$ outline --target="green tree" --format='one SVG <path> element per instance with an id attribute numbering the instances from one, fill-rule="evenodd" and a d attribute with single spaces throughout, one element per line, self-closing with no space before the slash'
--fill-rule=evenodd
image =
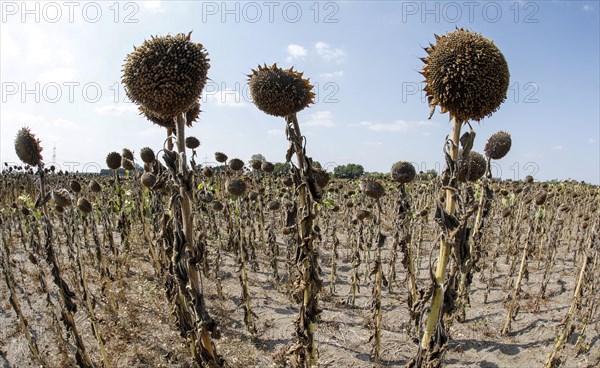
<path id="1" fill-rule="evenodd" d="M 249 162 L 255 161 L 259 161 L 264 162 L 266 161 L 266 159 L 262 154 L 258 153 L 253 155 L 252 155 L 250 160 Z"/>
<path id="2" fill-rule="evenodd" d="M 334 177 L 339 178 L 352 179 L 360 177 L 364 174 L 364 170 L 363 165 L 350 163 L 346 165 L 340 165 L 334 168 L 334 172 L 333 170 Z"/>
<path id="3" fill-rule="evenodd" d="M 285 163 L 277 162 L 278 163 L 274 163 L 274 174 L 288 174 L 290 171 L 290 167 L 289 163 Z"/>

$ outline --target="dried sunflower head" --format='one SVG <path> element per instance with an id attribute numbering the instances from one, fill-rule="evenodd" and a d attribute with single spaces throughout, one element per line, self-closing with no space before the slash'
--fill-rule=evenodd
<path id="1" fill-rule="evenodd" d="M 55 203 L 59 206 L 63 207 L 70 207 L 72 203 L 72 198 L 70 194 L 67 190 L 63 188 L 59 188 L 52 191 L 52 198 Z"/>
<path id="2" fill-rule="evenodd" d="M 175 129 L 175 121 L 173 117 L 169 117 L 165 118 L 143 106 L 139 106 L 140 115 L 142 115 L 155 124 L 167 128 Z M 186 126 L 191 127 L 195 121 L 199 118 L 199 114 L 201 113 L 199 100 L 197 101 L 186 111 Z"/>
<path id="3" fill-rule="evenodd" d="M 330 180 L 330 175 L 325 169 L 319 168 L 314 168 L 313 170 L 313 174 L 315 181 L 319 187 L 323 189 L 329 184 Z"/>
<path id="4" fill-rule="evenodd" d="M 149 164 L 153 163 L 156 160 L 154 151 L 150 148 L 149 147 L 145 147 L 140 150 L 140 156 L 143 162 Z"/>
<path id="5" fill-rule="evenodd" d="M 484 148 L 484 152 L 489 158 L 497 160 L 503 158 L 510 150 L 512 143 L 510 134 L 503 131 L 499 131 L 490 136 Z"/>
<path id="6" fill-rule="evenodd" d="M 362 209 L 356 211 L 356 218 L 361 221 L 362 221 L 371 217 L 372 215 L 372 213 L 370 211 Z"/>
<path id="7" fill-rule="evenodd" d="M 223 202 L 216 200 L 212 202 L 212 209 L 218 212 L 223 210 L 224 208 Z"/>
<path id="8" fill-rule="evenodd" d="M 75 193 L 77 193 L 81 192 L 82 188 L 79 182 L 75 180 L 73 180 L 70 182 L 70 186 L 71 190 Z"/>
<path id="9" fill-rule="evenodd" d="M 207 166 L 203 168 L 202 172 L 205 177 L 209 178 L 213 176 L 213 172 L 211 168 Z"/>
<path id="10" fill-rule="evenodd" d="M 435 107 L 439 105 L 443 113 L 450 112 L 450 119 L 456 119 L 461 122 L 472 120 L 479 121 L 497 111 L 500 105 L 506 98 L 510 75 L 507 63 L 503 55 L 493 42 L 477 33 L 462 29 L 457 29 L 442 36 L 435 35 L 436 44 L 424 49 L 429 54 L 421 60 L 425 63 L 422 73 L 425 78 L 425 90 L 432 115 Z"/>
<path id="11" fill-rule="evenodd" d="M 371 179 L 367 179 L 362 181 L 360 186 L 363 193 L 370 198 L 377 199 L 381 198 L 385 194 L 385 190 L 383 186 L 379 181 Z"/>
<path id="12" fill-rule="evenodd" d="M 242 195 L 245 193 L 246 189 L 246 184 L 243 180 L 238 178 L 235 178 L 228 181 L 227 180 L 226 187 L 228 192 L 233 195 L 238 196 Z"/>
<path id="13" fill-rule="evenodd" d="M 148 172 L 145 172 L 141 177 L 140 179 L 142 184 L 147 188 L 151 188 L 155 185 L 157 181 L 157 177 L 152 173 Z"/>
<path id="14" fill-rule="evenodd" d="M 20 129 L 15 139 L 15 149 L 16 153 L 20 160 L 26 164 L 33 166 L 37 166 L 41 163 L 42 159 L 40 141 L 36 139 L 34 134 L 28 128 L 24 127 L 25 128 Z"/>
<path id="15" fill-rule="evenodd" d="M 267 173 L 271 173 L 274 171 L 275 167 L 271 162 L 266 161 L 261 163 L 261 170 Z"/>
<path id="16" fill-rule="evenodd" d="M 234 158 L 229 161 L 229 168 L 234 171 L 240 171 L 242 170 L 244 166 L 244 162 L 241 160 L 237 158 Z"/>
<path id="17" fill-rule="evenodd" d="M 123 157 L 121 158 L 125 158 L 132 161 L 134 160 L 134 156 L 132 151 L 126 148 L 123 148 L 121 156 Z"/>
<path id="18" fill-rule="evenodd" d="M 115 170 L 119 169 L 121 166 L 122 160 L 122 156 L 117 152 L 111 152 L 106 156 L 106 161 L 107 165 L 110 169 Z"/>
<path id="19" fill-rule="evenodd" d="M 281 207 L 281 203 L 277 200 L 272 200 L 268 202 L 267 207 L 268 209 L 272 211 L 276 211 L 280 209 Z"/>
<path id="20" fill-rule="evenodd" d="M 90 190 L 96 193 L 101 191 L 101 187 L 99 183 L 95 180 L 93 178 L 88 185 Z"/>
<path id="21" fill-rule="evenodd" d="M 197 148 L 200 146 L 200 142 L 196 137 L 192 136 L 188 136 L 185 140 L 185 146 L 190 149 L 192 149 L 192 150 Z"/>
<path id="22" fill-rule="evenodd" d="M 132 171 L 135 170 L 134 162 L 128 158 L 122 157 L 121 165 L 124 169 L 128 171 Z"/>
<path id="23" fill-rule="evenodd" d="M 259 170 L 261 170 L 262 162 L 263 161 L 257 160 L 251 160 L 250 163 L 251 168 L 258 171 Z"/>
<path id="24" fill-rule="evenodd" d="M 215 160 L 220 163 L 224 163 L 227 161 L 228 157 L 227 155 L 221 152 L 215 152 Z"/>
<path id="25" fill-rule="evenodd" d="M 86 198 L 82 197 L 78 199 L 77 203 L 77 207 L 84 213 L 91 213 L 93 209 L 92 205 Z"/>
<path id="26" fill-rule="evenodd" d="M 482 177 L 485 173 L 487 165 L 487 162 L 483 155 L 477 152 L 473 151 L 469 151 L 468 155 L 465 159 L 463 156 L 463 151 L 460 149 L 458 157 L 458 172 L 457 177 L 460 182 L 465 182 L 469 181 L 473 182 L 477 180 Z"/>
<path id="27" fill-rule="evenodd" d="M 145 41 L 125 58 L 122 80 L 127 94 L 130 100 L 145 107 L 149 111 L 164 119 L 171 118 L 188 111 L 191 106 L 198 100 L 206 83 L 208 70 L 210 67 L 208 55 L 202 44 L 191 42 L 191 31 L 188 35 L 182 34 L 153 37 Z"/>
<path id="28" fill-rule="evenodd" d="M 293 70 L 293 68 L 287 69 L 278 68 L 274 63 L 271 67 L 258 65 L 257 70 L 252 69 L 252 74 L 248 76 L 249 82 L 250 92 L 255 105 L 262 111 L 270 115 L 283 117 L 294 114 L 302 110 L 314 102 L 315 95 L 312 91 L 313 87 L 310 83 L 308 79 L 303 79 L 303 73 L 298 72 Z"/>
<path id="29" fill-rule="evenodd" d="M 402 161 L 398 161 L 392 165 L 391 171 L 391 176 L 394 181 L 405 184 L 413 181 L 416 175 L 416 171 L 414 167 L 410 162 Z"/>

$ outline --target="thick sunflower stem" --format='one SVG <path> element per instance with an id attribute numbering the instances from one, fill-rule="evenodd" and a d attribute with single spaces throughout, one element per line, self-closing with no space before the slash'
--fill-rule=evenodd
<path id="1" fill-rule="evenodd" d="M 448 266 L 451 250 L 445 236 L 442 236 L 440 242 L 440 252 L 435 274 L 435 286 L 429 311 L 427 317 L 425 330 L 421 342 L 422 356 L 426 355 L 432 345 L 432 338 L 434 337 L 440 318 L 440 313 L 443 307 L 444 287 L 447 266 Z M 455 119 L 451 138 L 452 146 L 450 150 L 451 160 L 455 163 L 457 162 L 459 146 L 460 132 L 462 126 L 462 122 Z M 455 212 L 456 203 L 455 192 L 453 189 L 446 189 L 446 212 L 451 215 Z"/>
<path id="2" fill-rule="evenodd" d="M 312 197 L 308 192 L 310 176 L 310 163 L 304 152 L 303 140 L 296 115 L 294 114 L 286 117 L 288 138 L 296 155 L 298 167 L 296 183 L 299 194 L 299 204 L 297 219 L 299 225 L 298 244 L 299 250 L 297 258 L 300 274 L 299 284 L 303 291 L 302 305 L 299 318 L 296 323 L 296 332 L 298 336 L 300 346 L 298 352 L 300 364 L 306 367 L 316 367 L 316 349 L 314 345 L 314 321 L 318 315 L 318 294 L 320 287 L 320 281 L 317 276 L 318 272 L 317 256 L 313 244 L 314 239 Z"/>
<path id="3" fill-rule="evenodd" d="M 190 190 L 186 184 L 188 177 L 187 163 L 185 151 L 185 125 L 186 121 L 185 112 L 176 116 L 176 142 L 179 155 L 179 172 L 182 176 L 182 180 L 180 184 L 179 191 L 181 198 L 181 212 L 182 226 L 187 250 L 194 256 L 197 251 L 194 243 L 193 228 L 193 221 L 190 196 Z M 207 359 L 209 365 L 221 366 L 223 362 L 221 358 L 217 355 L 209 330 L 203 325 L 209 321 L 203 321 L 203 316 L 198 315 L 196 319 L 200 319 L 198 329 L 199 334 L 200 352 L 194 352 L 196 359 L 203 362 Z M 202 306 L 204 305 L 200 271 L 192 259 L 188 259 L 188 271 L 194 298 L 198 299 L 195 304 Z M 204 314 L 206 311 L 196 311 Z"/>

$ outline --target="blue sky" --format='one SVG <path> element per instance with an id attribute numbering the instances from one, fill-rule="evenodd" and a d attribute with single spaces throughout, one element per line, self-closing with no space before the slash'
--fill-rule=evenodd
<path id="1" fill-rule="evenodd" d="M 429 109 L 420 91 L 423 47 L 434 41 L 434 33 L 442 34 L 460 26 L 475 31 L 493 40 L 504 54 L 512 76 L 507 100 L 493 116 L 473 125 L 477 135 L 475 149 L 481 151 L 488 136 L 501 129 L 510 132 L 514 141 L 512 151 L 494 166 L 495 175 L 518 180 L 531 173 L 539 180 L 570 178 L 600 184 L 600 59 L 599 2 L 589 1 L 424 2 L 420 1 L 281 2 L 161 1 L 129 2 L 28 2 L 26 10 L 20 1 L 1 1 L 0 77 L 2 86 L 0 118 L 0 161 L 17 162 L 12 141 L 20 127 L 29 126 L 43 142 L 45 162 L 51 162 L 54 144 L 59 166 L 90 172 L 103 165 L 106 153 L 127 147 L 138 152 L 143 146 L 162 147 L 166 132 L 139 116 L 135 105 L 127 102 L 120 82 L 122 62 L 129 52 L 152 35 L 193 31 L 192 40 L 204 44 L 211 58 L 210 80 L 203 97 L 201 118 L 188 133 L 200 138 L 199 161 L 213 160 L 215 150 L 247 161 L 253 153 L 262 153 L 269 161 L 283 161 L 287 146 L 283 120 L 263 114 L 251 103 L 245 82 L 251 69 L 263 63 L 295 67 L 316 83 L 317 103 L 298 114 L 303 133 L 308 137 L 307 153 L 324 164 L 361 163 L 367 171 L 387 172 L 396 160 L 412 161 L 422 170 L 439 168 L 443 163 L 442 144 L 450 130 L 449 117 L 438 112 L 429 120 Z"/>

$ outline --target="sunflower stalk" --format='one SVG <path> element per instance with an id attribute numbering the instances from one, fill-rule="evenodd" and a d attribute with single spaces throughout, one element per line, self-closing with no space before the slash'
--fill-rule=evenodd
<path id="1" fill-rule="evenodd" d="M 104 344 L 104 340 L 100 331 L 98 322 L 93 305 L 93 296 L 89 288 L 86 276 L 85 269 L 82 258 L 80 242 L 76 240 L 76 255 L 79 274 L 80 283 L 83 289 L 84 295 L 84 299 L 91 322 L 92 331 L 98 343 L 101 354 L 103 366 L 107 368 L 111 367 Z M 82 213 L 83 217 L 83 239 L 87 239 L 87 217 L 85 213 Z M 93 217 L 93 214 L 89 215 Z"/>
<path id="2" fill-rule="evenodd" d="M 238 231 L 236 238 L 235 238 L 238 244 L 238 248 L 239 278 L 241 286 L 241 303 L 243 304 L 244 312 L 244 322 L 249 333 L 254 336 L 257 332 L 254 320 L 256 318 L 256 314 L 251 309 L 249 285 L 247 273 L 247 261 L 248 251 L 247 242 L 245 236 L 245 228 L 241 205 L 240 198 L 239 195 L 236 199 L 236 209 L 239 218 Z"/>
<path id="3" fill-rule="evenodd" d="M 430 361 L 440 359 L 437 355 L 441 352 L 446 340 L 443 324 L 441 321 L 441 313 L 444 303 L 444 297 L 446 272 L 450 257 L 451 249 L 451 244 L 448 243 L 448 234 L 443 234 L 440 239 L 440 251 L 434 277 L 434 285 L 433 293 L 429 310 L 427 314 L 426 324 L 421 341 L 420 348 L 420 357 L 417 358 L 415 366 L 421 366 L 423 360 Z M 450 145 L 450 156 L 451 164 L 455 167 L 458 160 L 459 143 L 462 121 L 455 119 L 452 134 L 449 141 Z M 455 180 L 451 180 L 449 185 L 445 193 L 445 212 L 451 216 L 456 212 Z"/>
<path id="4" fill-rule="evenodd" d="M 582 293 L 582 289 L 584 286 L 584 281 L 590 270 L 588 265 L 593 264 L 598 255 L 597 248 L 598 244 L 598 236 L 595 232 L 590 240 L 588 246 L 584 255 L 582 264 L 580 270 L 578 280 L 573 295 L 570 307 L 568 311 L 560 325 L 562 328 L 560 333 L 556 340 L 555 346 L 546 363 L 546 368 L 554 368 L 560 366 L 561 361 L 559 355 L 562 347 L 571 329 L 571 321 L 574 316 L 576 310 L 581 301 Z M 579 345 L 579 339 L 578 337 L 577 345 Z"/>
<path id="5" fill-rule="evenodd" d="M 88 353 L 82 338 L 77 329 L 74 314 L 77 308 L 74 300 L 75 296 L 64 279 L 56 255 L 53 244 L 53 230 L 52 225 L 46 211 L 46 199 L 45 179 L 43 165 L 40 161 L 38 168 L 38 172 L 40 179 L 40 185 L 39 189 L 42 200 L 42 218 L 44 225 L 45 242 L 44 247 L 46 251 L 46 260 L 51 269 L 53 280 L 59 291 L 60 298 L 63 305 L 61 312 L 61 318 L 67 331 L 71 333 L 75 341 L 76 349 L 76 360 L 78 365 L 85 368 L 93 368 L 94 365 Z"/>
<path id="6" fill-rule="evenodd" d="M 192 339 L 191 343 L 193 347 L 195 360 L 200 364 L 204 364 L 210 366 L 223 366 L 224 362 L 217 352 L 211 337 L 211 333 L 216 327 L 214 321 L 209 317 L 204 305 L 204 296 L 202 292 L 202 281 L 199 269 L 197 265 L 199 263 L 198 256 L 203 256 L 198 251 L 194 243 L 192 210 L 190 198 L 191 194 L 185 149 L 185 131 L 186 117 L 184 112 L 176 116 L 176 142 L 179 155 L 178 161 L 179 165 L 179 184 L 180 206 L 182 226 L 185 246 L 190 256 L 187 260 L 187 272 L 188 272 L 194 307 L 196 313 L 195 322 L 197 330 L 192 335 Z"/>
<path id="7" fill-rule="evenodd" d="M 381 230 L 381 205 L 379 199 L 376 200 L 377 212 L 377 217 L 375 220 L 375 224 L 377 228 L 377 236 L 376 241 L 377 245 L 373 269 L 371 273 L 371 276 L 375 275 L 375 282 L 373 283 L 372 292 L 371 310 L 374 326 L 374 330 L 370 340 L 373 340 L 373 347 L 371 351 L 372 356 L 375 362 L 380 362 L 381 344 L 382 316 L 383 316 L 382 307 L 382 286 L 385 281 L 383 276 L 381 251 L 384 245 L 386 237 Z"/>
<path id="8" fill-rule="evenodd" d="M 520 292 L 522 279 L 525 276 L 527 264 L 527 259 L 531 251 L 533 239 L 535 236 L 536 223 L 533 219 L 537 208 L 533 205 L 531 206 L 530 221 L 530 226 L 526 238 L 525 244 L 523 248 L 519 270 L 514 286 L 513 292 L 511 294 L 510 301 L 504 326 L 501 331 L 501 336 L 505 336 L 510 332 L 512 320 L 517 316 L 514 315 L 518 297 Z"/>
<path id="9" fill-rule="evenodd" d="M 286 116 L 286 133 L 290 146 L 287 157 L 287 162 L 295 152 L 298 166 L 292 168 L 293 177 L 299 196 L 299 205 L 296 216 L 299 232 L 297 236 L 296 256 L 295 261 L 300 273 L 295 282 L 295 293 L 302 293 L 300 313 L 296 322 L 296 334 L 299 342 L 292 350 L 296 355 L 300 365 L 308 368 L 316 365 L 316 351 L 314 335 L 315 325 L 321 312 L 318 308 L 318 294 L 321 288 L 321 281 L 319 277 L 319 269 L 317 253 L 314 247 L 314 241 L 317 235 L 313 227 L 314 210 L 313 205 L 313 198 L 316 194 L 310 191 L 314 185 L 312 174 L 311 160 L 306 156 L 304 145 L 304 139 L 301 134 L 296 114 Z"/>
<path id="10" fill-rule="evenodd" d="M 36 364 L 43 366 L 47 365 L 42 358 L 38 348 L 37 341 L 30 331 L 28 320 L 23 313 L 20 304 L 19 298 L 14 286 L 15 284 L 10 263 L 11 255 L 9 246 L 6 241 L 4 231 L 2 231 L 2 236 L 0 239 L 4 249 L 4 253 L 0 253 L 0 263 L 2 267 L 4 279 L 9 291 L 9 296 L 8 300 L 18 319 L 21 332 L 24 334 L 30 351 Z"/>

